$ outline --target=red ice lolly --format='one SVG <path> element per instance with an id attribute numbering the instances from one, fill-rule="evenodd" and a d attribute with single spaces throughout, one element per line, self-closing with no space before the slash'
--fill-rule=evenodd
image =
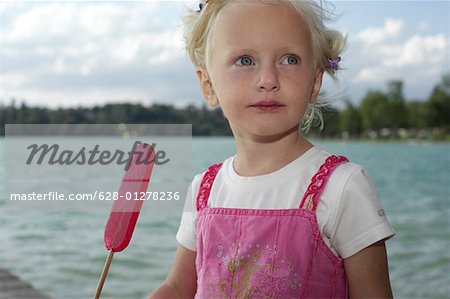
<path id="1" fill-rule="evenodd" d="M 109 218 L 107 222 L 104 234 L 104 242 L 107 249 L 115 252 L 119 252 L 125 249 L 128 245 L 131 239 L 143 202 L 146 197 L 146 192 L 149 184 L 154 162 L 155 154 L 153 148 L 147 144 L 139 144 L 134 149 L 131 163 L 128 170 L 124 174 L 118 193 L 118 198 L 114 202 Z M 139 164 L 141 160 L 148 161 Z"/>
<path id="2" fill-rule="evenodd" d="M 130 158 L 129 167 L 124 174 L 117 194 L 117 198 L 114 203 L 105 228 L 104 237 L 105 247 L 110 251 L 104 267 L 94 298 L 99 298 L 105 280 L 114 254 L 123 250 L 127 247 L 131 239 L 143 202 L 146 197 L 146 192 L 150 181 L 150 177 L 154 166 L 155 154 L 153 147 L 148 144 L 135 144 Z"/>

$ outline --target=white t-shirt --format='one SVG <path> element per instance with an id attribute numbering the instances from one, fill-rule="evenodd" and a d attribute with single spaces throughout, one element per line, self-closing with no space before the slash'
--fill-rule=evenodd
<path id="1" fill-rule="evenodd" d="M 354 163 L 345 163 L 336 168 L 329 180 L 320 199 L 316 212 L 320 231 L 325 242 L 335 255 L 345 259 L 376 242 L 393 236 L 395 232 L 390 225 L 380 204 L 373 184 L 365 169 Z M 234 170 L 233 166 L 234 156 L 225 160 L 214 181 L 208 202 L 209 207 L 265 209 L 277 209 L 298 208 L 304 194 L 309 186 L 311 179 L 330 154 L 316 147 L 313 147 L 298 158 L 282 168 L 269 174 L 249 177 L 240 176 Z M 196 207 L 196 199 L 204 172 L 195 176 L 188 190 L 185 209 L 176 238 L 179 243 L 188 249 L 196 252 L 196 234 L 195 229 Z"/>

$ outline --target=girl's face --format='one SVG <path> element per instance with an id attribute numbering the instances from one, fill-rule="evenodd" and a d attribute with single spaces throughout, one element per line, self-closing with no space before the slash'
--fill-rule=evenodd
<path id="1" fill-rule="evenodd" d="M 211 52 L 208 69 L 200 67 L 197 71 L 205 98 L 211 106 L 220 105 L 236 137 L 275 136 L 298 129 L 309 102 L 315 101 L 321 85 L 323 70 L 315 70 L 313 53 L 307 27 L 299 15 L 292 7 L 285 5 L 272 5 L 249 0 L 225 7 L 218 15 L 212 34 Z"/>

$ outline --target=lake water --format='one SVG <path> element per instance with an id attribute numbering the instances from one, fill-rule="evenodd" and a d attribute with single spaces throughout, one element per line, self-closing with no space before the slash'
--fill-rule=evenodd
<path id="1" fill-rule="evenodd" d="M 382 203 L 397 234 L 394 238 L 387 242 L 392 286 L 396 298 L 450 298 L 450 144 L 346 142 L 348 143 L 317 141 L 315 144 L 335 154 L 344 154 L 352 161 L 363 165 L 367 168 L 375 183 Z M 97 213 L 65 213 L 11 212 L 0 200 L 0 267 L 7 269 L 41 289 L 53 298 L 92 298 L 107 254 L 103 244 L 103 230 L 110 210 Z M 170 267 L 176 244 L 175 236 L 181 214 L 172 212 L 141 213 L 131 244 L 126 250 L 115 255 L 101 298 L 144 298 L 155 287 L 162 282 Z M 233 154 L 235 150 L 233 140 L 229 138 L 193 138 L 193 170 L 195 174 L 211 164 L 220 161 Z M 0 167 L 0 179 L 2 183 L 7 174 L 5 169 Z M 0 196 L 4 198 L 4 186 L 0 185 Z M 0 154 L 0 166 L 4 166 L 4 157 Z M 0 152 L 5 141 L 0 139 Z"/>

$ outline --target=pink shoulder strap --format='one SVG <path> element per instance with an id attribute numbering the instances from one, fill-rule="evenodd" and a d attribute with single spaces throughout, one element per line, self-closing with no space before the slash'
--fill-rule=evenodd
<path id="1" fill-rule="evenodd" d="M 196 199 L 196 205 L 197 211 L 199 211 L 206 207 L 214 180 L 219 170 L 222 165 L 222 163 L 218 163 L 213 165 L 209 167 L 202 179 L 200 186 L 198 195 Z"/>
<path id="2" fill-rule="evenodd" d="M 347 158 L 342 156 L 329 156 L 326 160 L 321 166 L 315 175 L 314 175 L 308 188 L 304 195 L 300 204 L 300 208 L 315 211 L 321 196 L 330 177 L 334 170 L 341 164 L 349 162 Z"/>

